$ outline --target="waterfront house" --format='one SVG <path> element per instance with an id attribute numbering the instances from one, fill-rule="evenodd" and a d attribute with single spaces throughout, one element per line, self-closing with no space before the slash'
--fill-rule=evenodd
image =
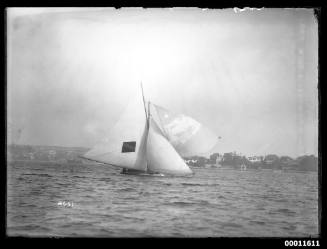
<path id="1" fill-rule="evenodd" d="M 260 156 L 249 156 L 251 157 L 247 157 L 247 160 L 252 163 L 261 163 L 262 161 L 262 157 Z"/>

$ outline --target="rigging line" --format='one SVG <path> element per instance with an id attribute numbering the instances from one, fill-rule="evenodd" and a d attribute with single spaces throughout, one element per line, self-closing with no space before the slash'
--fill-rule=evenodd
<path id="1" fill-rule="evenodd" d="M 126 168 L 126 166 L 115 164 L 107 163 L 99 161 L 94 159 L 90 159 L 82 156 L 78 156 L 81 158 L 96 162 L 108 165 L 112 165 L 113 166 L 122 168 Z M 144 171 L 140 170 L 141 171 L 143 172 Z"/>
<path id="2" fill-rule="evenodd" d="M 94 155 L 94 156 L 99 157 L 99 156 L 103 156 L 116 153 L 116 151 L 114 150 L 110 151 L 107 152 Z M 87 159 L 89 158 L 86 157 L 82 157 Z M 89 160 L 91 160 L 90 158 Z"/>

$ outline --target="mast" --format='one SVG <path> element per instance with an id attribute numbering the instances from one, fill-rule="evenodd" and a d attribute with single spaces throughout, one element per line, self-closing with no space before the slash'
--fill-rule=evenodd
<path id="1" fill-rule="evenodd" d="M 148 114 L 146 108 L 146 102 L 145 101 L 143 89 L 142 83 L 141 81 L 141 86 L 143 101 L 144 107 L 146 119 L 148 123 Z"/>

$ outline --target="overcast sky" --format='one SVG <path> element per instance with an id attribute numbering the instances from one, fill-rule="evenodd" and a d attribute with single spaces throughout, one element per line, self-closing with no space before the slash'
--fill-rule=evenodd
<path id="1" fill-rule="evenodd" d="M 92 147 L 114 125 L 123 109 L 139 88 L 142 80 L 146 99 L 168 109 L 191 116 L 222 137 L 212 152 L 225 152 L 236 151 L 246 155 L 263 155 L 269 153 L 294 156 L 305 154 L 317 154 L 318 144 L 318 25 L 311 9 L 270 9 L 236 11 L 232 9 L 219 10 L 183 9 L 94 9 L 90 8 L 76 9 L 33 9 L 8 9 L 7 56 L 7 114 L 9 141 L 24 144 Z"/>

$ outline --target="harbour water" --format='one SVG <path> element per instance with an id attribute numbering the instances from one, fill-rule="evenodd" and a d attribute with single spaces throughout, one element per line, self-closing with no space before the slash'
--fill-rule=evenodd
<path id="1" fill-rule="evenodd" d="M 103 165 L 47 165 L 10 163 L 7 167 L 7 236 L 56 237 L 299 237 L 318 236 L 318 172 L 285 172 L 266 170 L 249 170 L 245 171 L 213 168 L 191 168 L 196 174 L 192 177 L 158 177 L 123 175 L 118 169 Z M 62 205 L 63 201 L 71 205 Z"/>

